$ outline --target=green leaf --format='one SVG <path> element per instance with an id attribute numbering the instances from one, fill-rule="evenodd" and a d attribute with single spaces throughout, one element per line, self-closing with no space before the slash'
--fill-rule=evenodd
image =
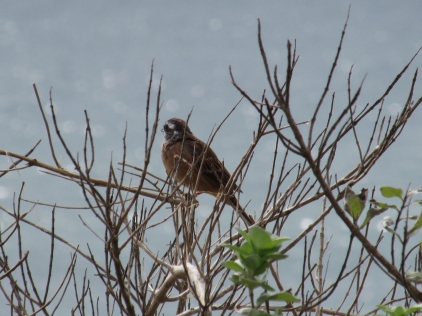
<path id="1" fill-rule="evenodd" d="M 286 259 L 289 256 L 284 254 L 278 253 L 276 254 L 270 254 L 263 257 L 262 258 L 263 260 L 270 261 L 274 261 Z"/>
<path id="2" fill-rule="evenodd" d="M 361 224 L 360 229 L 364 228 L 370 221 L 374 217 L 379 215 L 386 211 L 389 208 L 380 208 L 382 209 L 376 208 L 370 208 L 367 213 L 366 217 L 363 223 Z"/>
<path id="3" fill-rule="evenodd" d="M 274 291 L 274 289 L 265 282 L 267 281 L 260 281 L 248 278 L 240 277 L 238 279 L 238 284 L 241 284 L 248 288 L 252 290 L 256 288 L 261 287 L 265 290 L 270 291 Z"/>
<path id="4" fill-rule="evenodd" d="M 271 294 L 267 292 L 262 293 L 258 298 L 257 297 L 256 304 L 259 306 L 264 303 L 270 300 Z"/>
<path id="5" fill-rule="evenodd" d="M 245 242 L 241 245 L 240 249 L 242 250 L 242 254 L 244 257 L 252 253 L 253 253 L 253 249 L 251 243 L 249 242 Z"/>
<path id="6" fill-rule="evenodd" d="M 260 267 L 259 267 L 254 271 L 254 275 L 257 276 L 261 275 L 266 272 L 270 265 L 271 264 L 267 261 L 263 261 L 263 262 Z"/>
<path id="7" fill-rule="evenodd" d="M 422 309 L 422 305 L 420 304 L 419 304 L 406 309 L 402 306 L 395 306 L 391 307 L 382 305 L 377 305 L 378 309 L 379 308 L 388 314 L 392 316 L 405 316 L 415 312 L 421 309 Z"/>
<path id="8" fill-rule="evenodd" d="M 278 245 L 279 245 L 285 241 L 287 241 L 291 239 L 287 237 L 280 237 L 276 235 L 272 235 L 271 237 L 273 244 L 274 247 Z"/>
<path id="9" fill-rule="evenodd" d="M 283 301 L 287 303 L 291 303 L 300 302 L 300 299 L 296 297 L 292 294 L 289 292 L 283 291 L 285 292 L 280 292 L 276 294 L 275 294 L 269 299 L 272 301 Z"/>
<path id="10" fill-rule="evenodd" d="M 222 244 L 223 247 L 229 248 L 229 249 L 234 251 L 237 252 L 241 250 L 240 247 L 234 246 L 236 245 L 226 244 Z"/>
<path id="11" fill-rule="evenodd" d="M 238 313 L 242 315 L 255 316 L 271 316 L 271 314 L 269 314 L 262 310 L 253 309 L 249 308 L 243 308 L 239 310 L 238 309 Z"/>
<path id="12" fill-rule="evenodd" d="M 250 252 L 247 251 L 246 247 L 243 246 L 239 247 L 233 245 L 227 244 L 223 245 L 223 246 L 235 252 L 238 257 L 244 257 L 248 256 Z"/>
<path id="13" fill-rule="evenodd" d="M 392 315 L 397 316 L 402 316 L 406 315 L 406 309 L 402 306 L 397 306 L 393 308 L 392 309 Z"/>
<path id="14" fill-rule="evenodd" d="M 381 202 L 377 202 L 377 201 L 373 199 L 369 201 L 371 202 L 370 203 L 382 209 L 383 208 L 391 208 L 396 210 L 399 211 L 398 207 L 395 205 L 393 205 Z"/>
<path id="15" fill-rule="evenodd" d="M 247 242 L 250 242 L 250 238 L 251 239 L 249 234 L 247 232 L 243 230 L 238 227 L 237 228 L 237 229 L 240 235 L 241 234 Z"/>
<path id="16" fill-rule="evenodd" d="M 382 195 L 387 198 L 397 197 L 401 199 L 402 199 L 403 192 L 402 189 L 398 188 L 391 187 L 387 186 L 384 186 L 380 188 L 380 190 Z"/>
<path id="17" fill-rule="evenodd" d="M 251 271 L 255 271 L 257 269 L 262 265 L 263 261 L 261 257 L 256 254 L 251 254 L 246 257 L 241 259 L 240 259 L 242 263 L 245 267 L 246 268 Z"/>
<path id="18" fill-rule="evenodd" d="M 376 305 L 378 308 L 385 312 L 389 313 L 391 311 L 391 307 L 382 305 Z"/>
<path id="19" fill-rule="evenodd" d="M 257 300 L 257 304 L 260 305 L 265 302 L 270 301 L 282 301 L 287 303 L 291 303 L 300 302 L 300 300 L 296 297 L 290 293 L 285 291 L 286 292 L 280 292 L 275 294 L 265 293 L 261 294 L 261 295 Z"/>
<path id="20" fill-rule="evenodd" d="M 231 278 L 232 282 L 235 284 L 240 284 L 240 275 L 238 274 L 233 274 Z"/>
<path id="21" fill-rule="evenodd" d="M 405 311 L 404 307 L 400 306 L 389 307 L 387 306 L 379 306 L 380 308 L 388 314 L 392 316 L 403 316 L 405 315 Z"/>
<path id="22" fill-rule="evenodd" d="M 272 248 L 257 251 L 258 254 L 262 257 L 279 253 L 280 247 L 280 245 L 277 246 Z"/>
<path id="23" fill-rule="evenodd" d="M 269 249 L 273 248 L 273 242 L 271 238 L 271 234 L 260 227 L 255 226 L 251 228 L 250 227 L 249 234 L 251 238 L 251 243 L 254 248 L 259 251 L 260 250 Z"/>
<path id="24" fill-rule="evenodd" d="M 273 288 L 265 282 L 262 282 L 261 286 L 264 290 L 269 291 L 274 291 L 274 288 Z"/>
<path id="25" fill-rule="evenodd" d="M 416 200 L 411 203 L 413 204 L 417 204 L 422 205 L 422 200 Z"/>
<path id="26" fill-rule="evenodd" d="M 243 266 L 239 263 L 234 261 L 225 261 L 227 262 L 223 262 L 222 265 L 223 266 L 231 270 L 238 272 L 245 272 L 245 270 Z"/>
<path id="27" fill-rule="evenodd" d="M 418 304 L 418 305 L 413 306 L 407 309 L 407 314 L 413 313 L 420 310 L 421 308 L 422 310 L 422 304 Z"/>
<path id="28" fill-rule="evenodd" d="M 389 232 L 396 235 L 398 237 L 401 242 L 403 242 L 400 235 L 393 229 L 387 226 L 384 226 L 384 230 L 385 229 Z"/>
<path id="29" fill-rule="evenodd" d="M 413 226 L 408 232 L 409 237 L 413 236 L 414 235 L 419 231 L 422 226 L 422 211 L 417 220 Z"/>

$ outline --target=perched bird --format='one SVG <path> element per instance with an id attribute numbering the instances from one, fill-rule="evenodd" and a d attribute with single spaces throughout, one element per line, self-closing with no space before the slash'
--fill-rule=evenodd
<path id="1" fill-rule="evenodd" d="M 357 195 L 351 188 L 348 184 L 345 190 L 345 194 L 344 207 L 346 211 L 347 212 L 351 215 L 354 220 L 357 221 L 363 210 L 364 210 L 367 199 L 368 193 L 368 189 L 366 188 L 362 188 L 360 194 Z"/>
<path id="2" fill-rule="evenodd" d="M 230 174 L 219 159 L 212 149 L 194 135 L 184 120 L 177 118 L 172 118 L 165 122 L 162 131 L 164 134 L 164 141 L 161 148 L 161 157 L 168 175 L 172 175 L 176 181 L 193 190 L 196 188 L 196 193 L 207 193 L 217 197 L 222 193 L 230 178 Z M 238 211 L 245 224 L 249 226 L 254 223 L 253 219 L 248 215 L 239 204 L 234 194 L 238 187 L 234 186 L 226 195 L 226 203 Z"/>

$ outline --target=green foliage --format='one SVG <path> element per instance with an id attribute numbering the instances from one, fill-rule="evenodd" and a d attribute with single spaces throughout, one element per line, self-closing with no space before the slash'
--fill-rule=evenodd
<path id="1" fill-rule="evenodd" d="M 365 227 L 370 221 L 370 220 L 376 216 L 381 214 L 389 208 L 383 208 L 373 207 L 368 210 L 366 217 L 364 221 L 360 226 L 361 229 Z"/>
<path id="2" fill-rule="evenodd" d="M 422 211 L 421 214 L 420 214 L 412 228 L 408 231 L 409 236 L 413 236 L 414 235 L 419 231 L 422 226 Z"/>
<path id="3" fill-rule="evenodd" d="M 228 244 L 222 245 L 225 247 L 234 251 L 237 259 L 233 261 L 227 261 L 222 263 L 223 266 L 235 272 L 231 278 L 234 284 L 245 286 L 249 291 L 251 298 L 252 308 L 244 308 L 239 311 L 240 314 L 253 316 L 254 315 L 260 316 L 267 315 L 281 315 L 281 310 L 276 310 L 273 314 L 258 308 L 267 302 L 272 301 L 279 301 L 287 303 L 299 302 L 298 298 L 288 292 L 283 292 L 269 293 L 275 291 L 268 283 L 266 279 L 266 272 L 272 262 L 287 258 L 287 255 L 280 253 L 280 249 L 284 241 L 288 240 L 288 238 L 276 236 L 259 227 L 251 227 L 248 232 L 242 230 L 238 228 L 238 230 L 245 240 L 240 247 Z M 253 300 L 253 290 L 260 288 L 265 291 L 256 299 L 256 304 Z"/>
<path id="4" fill-rule="evenodd" d="M 397 197 L 403 200 L 402 195 L 403 197 L 403 193 L 402 189 L 398 188 L 391 187 L 387 186 L 384 186 L 380 188 L 380 190 L 382 195 L 387 198 Z"/>
<path id="5" fill-rule="evenodd" d="M 270 314 L 262 310 L 255 309 L 249 308 L 243 308 L 242 310 L 238 311 L 240 315 L 257 316 L 277 316 L 282 315 L 282 311 L 279 309 L 278 309 L 272 314 Z"/>
<path id="6" fill-rule="evenodd" d="M 390 209 L 388 208 L 395 209 L 397 211 L 399 211 L 399 209 L 396 205 L 392 204 L 382 203 L 384 202 L 379 202 L 375 200 L 370 200 L 371 204 L 380 209 Z"/>
<path id="7" fill-rule="evenodd" d="M 399 207 L 393 204 L 389 204 L 372 200 L 370 201 L 373 206 L 369 211 L 368 209 L 367 215 L 364 221 L 360 227 L 361 228 L 365 227 L 369 223 L 371 219 L 389 209 L 393 209 L 399 212 Z M 391 198 L 398 197 L 403 201 L 403 189 L 386 186 L 380 188 L 381 195 L 387 198 Z M 414 236 L 422 227 L 422 211 L 419 216 L 413 216 L 401 219 L 411 220 L 415 220 L 414 224 L 407 232 L 407 238 Z M 383 223 L 384 229 L 393 234 L 395 234 L 403 243 L 403 238 L 393 229 L 390 227 L 396 223 L 390 218 L 384 218 Z M 405 196 L 410 196 L 418 194 L 422 192 L 421 190 L 416 190 L 412 191 L 408 191 Z M 418 200 L 411 204 L 421 205 L 420 201 Z"/>
<path id="8" fill-rule="evenodd" d="M 418 305 L 416 305 L 411 307 L 407 309 L 401 306 L 395 306 L 391 307 L 382 305 L 377 305 L 377 307 L 391 316 L 405 316 L 418 311 L 421 309 L 422 309 L 422 304 Z"/>
<path id="9" fill-rule="evenodd" d="M 288 292 L 280 292 L 275 294 L 263 293 L 257 300 L 257 304 L 261 304 L 268 301 L 283 301 L 288 303 L 292 303 L 300 301 L 295 297 L 295 296 Z"/>
<path id="10" fill-rule="evenodd" d="M 356 223 L 360 216 L 364 210 L 366 197 L 363 193 L 367 189 L 362 189 L 362 193 L 358 195 L 347 185 L 345 192 L 345 197 L 344 206 L 347 213 L 354 219 Z M 361 230 L 368 225 L 373 218 L 383 213 L 387 210 L 392 209 L 399 211 L 399 207 L 396 205 L 377 201 L 373 199 L 370 199 L 371 207 L 367 212 L 364 220 L 359 226 Z M 381 195 L 386 198 L 391 198 L 398 197 L 403 201 L 403 189 L 388 186 L 384 186 L 380 188 Z M 420 214 L 412 228 L 408 232 L 408 236 L 410 237 L 417 233 L 422 227 L 422 213 Z M 391 220 L 384 220 L 383 225 L 385 229 L 391 233 L 395 234 L 402 240 L 398 233 L 389 227 L 395 222 Z M 418 190 L 413 194 L 418 194 L 422 192 Z M 418 200 L 413 204 L 419 204 Z M 417 218 L 408 218 L 412 220 Z"/>

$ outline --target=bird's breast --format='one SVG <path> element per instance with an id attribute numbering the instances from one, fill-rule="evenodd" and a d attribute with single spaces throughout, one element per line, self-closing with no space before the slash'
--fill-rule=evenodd
<path id="1" fill-rule="evenodd" d="M 181 151 L 181 142 L 165 142 L 162 144 L 161 153 L 161 157 L 167 173 L 168 174 L 174 169 L 177 159 L 180 155 Z"/>

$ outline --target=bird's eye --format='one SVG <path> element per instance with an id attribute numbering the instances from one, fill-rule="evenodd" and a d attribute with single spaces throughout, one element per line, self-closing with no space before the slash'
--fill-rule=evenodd
<path id="1" fill-rule="evenodd" d="M 166 133 L 169 129 L 169 127 L 166 123 L 163 128 Z"/>

